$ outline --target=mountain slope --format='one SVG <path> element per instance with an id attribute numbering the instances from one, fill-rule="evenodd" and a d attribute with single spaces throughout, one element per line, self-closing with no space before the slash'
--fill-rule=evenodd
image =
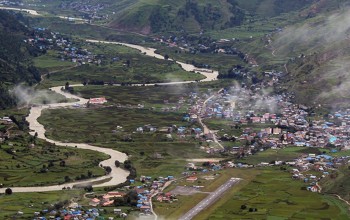
<path id="1" fill-rule="evenodd" d="M 253 17 L 267 18 L 276 16 L 282 13 L 286 13 L 291 11 L 298 10 L 316 1 L 314 0 L 296 0 L 292 1 L 282 0 L 265 0 L 261 1 L 253 0 L 204 0 L 200 1 L 192 0 L 180 0 L 175 3 L 163 0 L 144 1 L 140 0 L 131 7 L 126 10 L 119 13 L 110 24 L 111 27 L 132 31 L 141 32 L 146 34 L 158 32 L 162 32 L 174 30 L 185 30 L 189 32 L 198 32 L 201 30 L 218 30 L 241 25 L 247 19 Z"/>
<path id="2" fill-rule="evenodd" d="M 191 33 L 197 33 L 203 30 L 220 30 L 238 26 L 245 22 L 249 22 L 258 19 L 266 19 L 294 11 L 299 11 L 306 7 L 323 0 L 223 0 L 179 0 L 175 1 L 161 0 L 86 0 L 88 1 L 74 0 L 69 1 L 65 0 L 22 0 L 23 6 L 49 12 L 51 14 L 57 14 L 91 19 L 100 24 L 104 24 L 108 21 L 110 27 L 123 30 L 147 34 L 154 33 L 184 30 Z"/>
<path id="3" fill-rule="evenodd" d="M 301 24 L 293 26 L 287 28 L 276 36 L 273 44 L 276 51 L 275 54 L 282 57 L 289 58 L 287 66 L 289 74 L 285 78 L 283 85 L 287 90 L 295 92 L 298 101 L 311 105 L 320 103 L 332 107 L 349 107 L 350 76 L 350 6 L 343 5 L 341 8 L 329 13 L 323 13 Z"/>
<path id="4" fill-rule="evenodd" d="M 0 81 L 0 109 L 6 108 L 14 105 L 14 101 L 7 90 L 13 85 L 23 82 L 30 84 L 40 81 L 40 75 L 36 68 L 32 66 L 31 55 L 36 52 L 35 48 L 31 48 L 22 41 L 30 34 L 28 29 L 17 20 L 16 16 L 2 10 L 0 10 Z"/>

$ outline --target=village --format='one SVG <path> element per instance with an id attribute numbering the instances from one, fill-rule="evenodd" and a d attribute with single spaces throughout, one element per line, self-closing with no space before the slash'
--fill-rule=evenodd
<path id="1" fill-rule="evenodd" d="M 90 64 L 94 64 L 98 65 L 101 64 L 101 57 L 98 56 L 89 51 L 78 46 L 77 42 L 73 42 L 72 39 L 57 32 L 53 32 L 48 29 L 40 27 L 34 29 L 31 37 L 23 41 L 35 48 L 39 49 L 44 54 L 49 50 L 54 50 L 57 54 L 57 60 L 63 61 L 67 61 L 75 63 L 78 65 Z"/>
<path id="2" fill-rule="evenodd" d="M 209 143 L 200 148 L 210 155 L 217 155 L 221 153 L 227 153 L 239 159 L 249 157 L 267 150 L 281 150 L 293 146 L 320 149 L 329 149 L 330 155 L 325 153 L 317 154 L 304 154 L 300 157 L 293 160 L 262 161 L 258 164 L 249 164 L 228 160 L 217 161 L 193 162 L 184 165 L 184 173 L 171 173 L 165 177 L 154 177 L 141 175 L 138 179 L 130 179 L 130 185 L 121 188 L 116 191 L 111 191 L 104 194 L 86 193 L 89 200 L 82 203 L 82 207 L 88 207 L 88 209 L 79 209 L 79 204 L 67 211 L 54 210 L 48 211 L 43 210 L 33 214 L 35 218 L 42 219 L 49 214 L 66 219 L 85 219 L 89 217 L 96 218 L 105 207 L 116 207 L 110 219 L 127 217 L 129 213 L 121 210 L 118 206 L 130 206 L 138 213 L 139 217 L 150 217 L 154 214 L 151 202 L 162 203 L 178 202 L 177 191 L 163 191 L 172 183 L 180 182 L 187 184 L 181 191 L 189 191 L 200 192 L 202 187 L 200 183 L 204 181 L 209 181 L 216 178 L 216 172 L 227 169 L 249 169 L 255 167 L 269 167 L 274 166 L 287 167 L 292 180 L 305 182 L 305 189 L 314 192 L 321 192 L 321 188 L 318 182 L 329 175 L 340 166 L 348 165 L 350 160 L 349 156 L 332 156 L 333 153 L 348 149 L 349 145 L 348 139 L 350 118 L 350 110 L 339 111 L 335 113 L 319 116 L 309 110 L 306 106 L 291 103 L 291 95 L 285 94 L 277 95 L 264 95 L 237 85 L 230 88 L 224 88 L 218 93 L 210 89 L 204 94 L 195 93 L 191 92 L 180 97 L 177 103 L 172 103 L 164 99 L 164 106 L 158 110 L 163 111 L 170 111 L 172 105 L 180 105 L 177 110 L 184 109 L 182 105 L 190 104 L 182 118 L 178 118 L 180 122 L 197 122 L 200 118 L 204 120 L 214 120 L 227 122 L 230 128 L 240 132 L 227 134 L 220 130 L 204 133 L 204 129 L 200 127 L 174 127 L 160 128 L 150 125 L 136 126 L 134 132 L 146 135 L 155 132 L 160 132 L 171 137 L 175 136 L 181 139 L 187 136 L 193 136 L 197 139 Z M 108 100 L 104 97 L 89 99 L 89 106 L 101 107 L 108 104 Z M 222 149 L 210 144 L 216 136 L 225 147 Z M 13 121 L 9 117 L 2 117 L 2 124 L 12 125 Z M 223 131 L 229 133 L 229 130 Z"/>

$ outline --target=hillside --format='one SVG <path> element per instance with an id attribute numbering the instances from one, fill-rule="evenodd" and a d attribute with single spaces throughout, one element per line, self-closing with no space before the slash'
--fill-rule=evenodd
<path id="1" fill-rule="evenodd" d="M 40 75 L 36 68 L 32 66 L 31 58 L 37 53 L 36 49 L 28 46 L 23 41 L 30 32 L 25 26 L 18 22 L 18 18 L 16 16 L 4 11 L 0 10 L 0 81 L 0 109 L 12 106 L 16 103 L 11 97 L 8 91 L 11 86 L 19 83 L 24 82 L 30 85 L 39 81 L 40 81 Z"/>
<path id="2" fill-rule="evenodd" d="M 266 0 L 262 1 L 250 0 L 246 1 L 238 0 L 220 0 L 216 1 L 208 0 L 199 1 L 193 0 L 183 0 L 172 2 L 161 0 L 156 0 L 152 1 L 139 1 L 133 5 L 126 11 L 121 11 L 118 15 L 110 24 L 111 27 L 120 28 L 131 31 L 141 32 L 147 34 L 151 33 L 164 32 L 175 30 L 183 30 L 194 33 L 198 33 L 202 30 L 220 30 L 241 25 L 251 19 L 266 18 L 273 17 L 288 12 L 300 9 L 312 3 L 312 0 L 299 0 L 295 1 L 273 0 Z"/>
<path id="3" fill-rule="evenodd" d="M 345 107 L 349 106 L 350 97 L 348 95 L 350 91 L 350 67 L 349 63 L 350 59 L 349 45 L 350 39 L 350 10 L 349 6 L 343 5 L 341 8 L 329 13 L 323 13 L 302 23 L 287 28 L 275 36 L 273 42 L 273 46 L 276 56 L 283 57 L 288 60 L 287 67 L 289 73 L 285 78 L 283 85 L 285 89 L 296 93 L 297 101 L 310 105 L 317 103 L 321 103 L 328 108 L 333 107 Z"/>
<path id="4" fill-rule="evenodd" d="M 78 0 L 66 1 L 62 0 L 58 1 L 46 0 L 23 0 L 23 7 L 45 11 L 51 14 L 64 15 L 75 17 L 83 17 L 87 19 L 92 19 L 94 23 L 105 25 L 120 30 L 136 32 L 146 34 L 184 30 L 191 33 L 198 33 L 202 31 L 215 30 L 221 30 L 233 27 L 239 26 L 244 23 L 251 22 L 261 19 L 267 19 L 278 16 L 282 14 L 301 10 L 321 0 L 214 0 L 179 0 L 175 1 L 159 0 L 121 0 L 117 1 L 107 0 L 92 0 L 84 1 Z"/>

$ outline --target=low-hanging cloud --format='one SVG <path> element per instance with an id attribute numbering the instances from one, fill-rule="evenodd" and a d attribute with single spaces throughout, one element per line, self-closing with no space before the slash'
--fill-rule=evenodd
<path id="1" fill-rule="evenodd" d="M 344 39 L 349 38 L 350 32 L 350 7 L 347 7 L 340 10 L 326 18 L 311 19 L 303 25 L 286 27 L 287 28 L 277 35 L 273 43 L 274 47 L 277 48 L 277 54 L 280 52 L 284 54 L 292 52 L 300 52 L 300 50 L 311 49 L 316 50 L 321 47 L 327 46 L 327 44 L 335 43 Z"/>

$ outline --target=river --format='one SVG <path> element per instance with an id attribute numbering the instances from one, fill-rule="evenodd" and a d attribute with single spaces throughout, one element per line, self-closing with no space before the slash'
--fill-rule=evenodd
<path id="1" fill-rule="evenodd" d="M 71 103 L 57 103 L 31 107 L 30 112 L 26 119 L 29 122 L 30 134 L 33 135 L 37 133 L 39 138 L 43 139 L 58 146 L 78 148 L 81 149 L 86 149 L 104 153 L 110 156 L 110 159 L 101 162 L 100 165 L 105 166 L 109 166 L 113 169 L 110 174 L 104 176 L 83 181 L 78 181 L 70 183 L 59 185 L 32 187 L 13 187 L 11 188 L 13 192 L 41 192 L 62 190 L 63 187 L 72 187 L 77 184 L 87 185 L 91 185 L 94 187 L 98 187 L 113 186 L 125 182 L 129 172 L 120 168 L 115 168 L 115 160 L 123 162 L 128 158 L 126 154 L 115 150 L 91 145 L 83 143 L 66 143 L 50 139 L 45 136 L 46 128 L 38 122 L 38 119 L 41 115 L 43 110 L 50 109 L 70 107 L 75 104 L 84 105 L 88 102 L 88 100 L 69 93 L 67 93 L 61 90 L 61 86 L 56 87 L 52 87 L 51 90 L 64 96 L 69 99 L 77 99 L 78 101 Z M 164 59 L 164 57 L 155 53 L 155 48 L 147 48 L 142 46 L 131 44 L 107 41 L 87 40 L 88 42 L 99 43 L 107 43 L 123 45 L 132 48 L 136 49 L 148 56 L 154 57 L 160 59 Z M 195 71 L 207 77 L 201 82 L 217 80 L 218 71 L 213 71 L 206 69 L 199 69 L 190 64 L 188 64 L 176 61 L 186 71 Z M 158 83 L 158 85 L 173 85 L 194 82 L 192 81 L 185 81 L 181 82 Z M 5 188 L 0 189 L 0 193 L 4 193 Z M 104 183 L 93 184 L 97 181 L 101 181 Z M 82 85 L 72 85 L 75 86 L 84 86 Z M 148 85 L 154 85 L 153 83 Z"/>

